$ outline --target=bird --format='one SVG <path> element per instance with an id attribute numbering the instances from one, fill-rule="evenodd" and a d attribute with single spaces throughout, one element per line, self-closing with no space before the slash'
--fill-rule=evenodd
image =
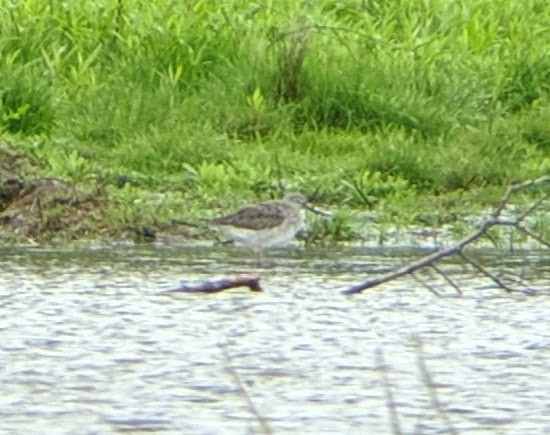
<path id="1" fill-rule="evenodd" d="M 228 239 L 251 249 L 261 257 L 264 249 L 276 246 L 282 246 L 290 242 L 305 226 L 305 220 L 302 208 L 308 201 L 302 194 L 292 192 L 285 195 L 282 200 L 271 200 L 250 205 L 238 210 L 231 214 L 207 220 L 210 225 L 218 227 Z"/>

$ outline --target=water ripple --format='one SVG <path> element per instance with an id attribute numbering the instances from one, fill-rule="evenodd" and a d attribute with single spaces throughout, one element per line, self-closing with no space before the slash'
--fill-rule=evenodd
<path id="1" fill-rule="evenodd" d="M 258 425 L 243 394 L 243 389 L 275 433 L 390 433 L 386 393 L 391 387 L 404 433 L 445 433 L 450 428 L 430 401 L 430 389 L 436 391 L 453 427 L 459 432 L 533 434 L 550 429 L 548 397 L 550 389 L 550 293 L 536 296 L 507 295 L 486 286 L 480 278 L 457 263 L 448 263 L 447 273 L 460 280 L 465 296 L 459 297 L 435 276 L 430 284 L 446 295 L 439 299 L 412 280 L 403 279 L 355 298 L 344 298 L 339 292 L 362 278 L 389 270 L 405 261 L 398 252 L 354 249 L 291 254 L 275 253 L 272 265 L 260 268 L 265 293 L 253 293 L 243 290 L 212 295 L 161 294 L 182 280 L 201 280 L 257 267 L 247 254 L 237 250 L 214 252 L 208 249 L 138 249 L 89 251 L 19 250 L 0 251 L 0 331 L 1 433 L 33 433 L 38 426 L 43 433 L 103 433 L 145 431 L 169 433 L 258 433 Z M 528 279 L 536 288 L 548 288 L 548 258 L 522 253 L 506 262 L 507 272 L 535 265 Z M 432 385 L 424 379 L 418 361 L 420 354 L 430 372 Z M 484 252 L 484 261 L 491 262 L 491 256 Z M 384 366 L 377 356 L 383 350 Z"/>

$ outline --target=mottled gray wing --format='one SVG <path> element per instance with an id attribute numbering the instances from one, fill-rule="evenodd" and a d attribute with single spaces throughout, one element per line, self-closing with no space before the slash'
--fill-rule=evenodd
<path id="1" fill-rule="evenodd" d="M 213 224 L 224 225 L 231 225 L 238 228 L 257 230 L 271 228 L 281 224 L 285 217 L 285 215 L 282 209 L 272 204 L 261 204 L 254 206 L 246 207 L 232 214 L 213 219 L 208 222 Z"/>

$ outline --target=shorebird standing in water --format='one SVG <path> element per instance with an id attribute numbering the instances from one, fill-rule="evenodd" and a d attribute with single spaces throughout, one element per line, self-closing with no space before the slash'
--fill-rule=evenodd
<path id="1" fill-rule="evenodd" d="M 305 222 L 302 206 L 306 204 L 307 200 L 303 195 L 296 193 L 287 193 L 282 200 L 272 200 L 251 205 L 243 208 L 231 214 L 209 220 L 208 223 L 220 228 L 226 237 L 234 241 L 254 250 L 261 257 L 264 249 L 274 246 L 281 246 L 291 241 L 300 230 L 304 228 Z"/>

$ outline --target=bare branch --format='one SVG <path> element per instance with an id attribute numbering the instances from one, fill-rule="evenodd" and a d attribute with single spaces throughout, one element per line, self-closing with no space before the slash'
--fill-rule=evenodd
<path id="1" fill-rule="evenodd" d="M 550 175 L 537 179 L 510 186 L 507 190 L 494 210 L 478 229 L 452 246 L 440 249 L 430 254 L 396 270 L 363 282 L 343 291 L 343 295 L 354 295 L 363 291 L 397 279 L 427 267 L 435 268 L 435 265 L 451 255 L 460 255 L 469 263 L 507 292 L 513 292 L 511 288 L 507 286 L 474 261 L 464 256 L 463 252 L 464 248 L 483 237 L 490 237 L 489 230 L 495 226 L 507 226 L 512 227 L 524 233 L 546 247 L 550 247 L 550 243 L 540 236 L 520 224 L 528 216 L 538 209 L 543 202 L 548 199 L 550 195 L 545 195 L 534 203 L 524 212 L 514 219 L 502 219 L 501 215 L 513 195 L 523 190 L 550 184 Z M 458 293 L 462 293 L 456 284 L 446 277 L 442 271 L 436 269 Z"/>
<path id="2" fill-rule="evenodd" d="M 453 246 L 441 249 L 429 255 L 400 268 L 396 271 L 390 272 L 352 287 L 342 293 L 346 295 L 351 295 L 362 292 L 363 290 L 374 287 L 412 273 L 428 266 L 446 257 L 459 253 L 465 246 L 483 236 L 486 225 L 484 225 L 483 228 L 471 235 L 465 238 L 457 244 Z"/>
<path id="3" fill-rule="evenodd" d="M 249 288 L 252 291 L 262 291 L 259 281 L 260 279 L 258 275 L 241 274 L 215 280 L 209 280 L 201 282 L 191 283 L 181 283 L 179 287 L 167 290 L 162 293 L 186 292 L 187 293 L 213 293 L 228 289 L 244 286 Z"/>

